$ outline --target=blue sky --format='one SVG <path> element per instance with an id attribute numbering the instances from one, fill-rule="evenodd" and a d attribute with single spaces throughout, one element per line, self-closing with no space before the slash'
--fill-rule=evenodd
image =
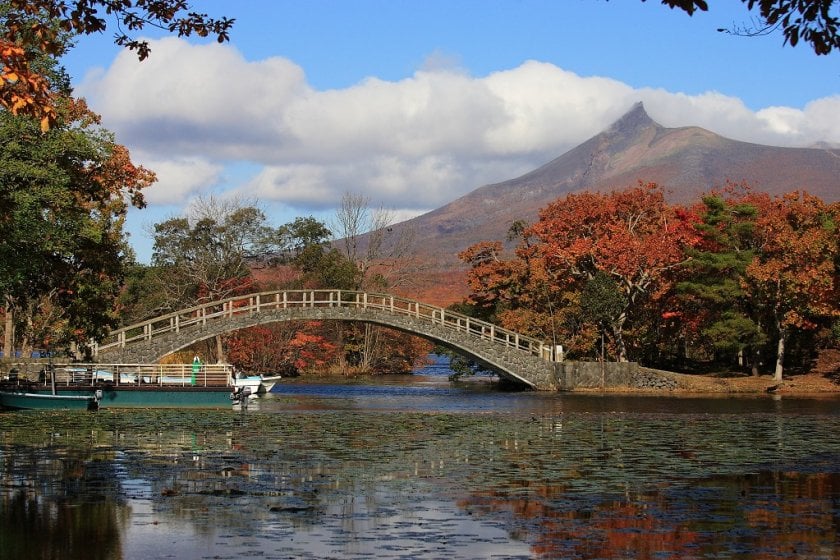
<path id="1" fill-rule="evenodd" d="M 775 145 L 806 146 L 822 140 L 840 144 L 840 56 L 818 57 L 804 45 L 784 48 L 780 34 L 748 39 L 717 32 L 716 28 L 749 25 L 751 13 L 738 1 L 713 2 L 709 12 L 689 16 L 661 5 L 657 0 L 455 1 L 372 1 L 195 0 L 196 10 L 236 18 L 230 43 L 220 46 L 204 40 L 187 41 L 147 32 L 153 40 L 151 58 L 143 63 L 111 43 L 111 34 L 84 38 L 63 60 L 77 89 L 138 161 L 158 172 L 159 183 L 148 190 L 149 209 L 130 213 L 128 228 L 140 261 L 148 261 L 152 244 L 146 232 L 153 223 L 186 212 L 195 197 L 234 196 L 259 203 L 277 226 L 305 214 L 328 221 L 343 192 L 366 194 L 374 206 L 384 206 L 401 219 L 434 209 L 482 185 L 509 179 L 548 161 L 602 130 L 640 100 L 652 117 L 665 126 L 700 126 L 735 139 Z"/>

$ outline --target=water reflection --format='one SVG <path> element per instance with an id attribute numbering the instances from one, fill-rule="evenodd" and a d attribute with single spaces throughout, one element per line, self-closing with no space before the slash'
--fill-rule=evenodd
<path id="1" fill-rule="evenodd" d="M 284 386 L 245 411 L 216 412 L 140 411 L 84 413 L 1 413 L 0 460 L 3 482 L 0 506 L 0 558 L 182 558 L 364 558 L 535 558 L 836 558 L 840 515 L 840 454 L 838 401 L 827 400 L 601 398 L 494 393 L 426 383 L 412 386 Z"/>

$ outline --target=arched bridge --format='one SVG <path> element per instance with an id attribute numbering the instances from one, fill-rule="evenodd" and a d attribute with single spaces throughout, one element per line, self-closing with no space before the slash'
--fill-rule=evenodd
<path id="1" fill-rule="evenodd" d="M 510 380 L 528 385 L 539 390 L 556 390 L 558 367 L 563 358 L 561 348 L 464 315 L 409 299 L 391 295 L 339 290 L 282 290 L 238 296 L 188 308 L 113 331 L 103 340 L 92 346 L 96 360 L 127 363 L 150 363 L 197 342 L 222 334 L 257 325 L 291 320 L 334 320 L 366 322 L 393 328 L 440 343 L 468 356 Z"/>

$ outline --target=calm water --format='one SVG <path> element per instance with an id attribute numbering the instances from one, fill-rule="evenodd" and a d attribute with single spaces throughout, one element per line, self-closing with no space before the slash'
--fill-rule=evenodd
<path id="1" fill-rule="evenodd" d="M 85 560 L 275 558 L 756 558 L 840 558 L 840 400 L 612 397 L 493 392 L 481 386 L 453 388 L 439 375 L 355 385 L 283 383 L 243 411 L 157 411 L 77 413 L 0 413 L 0 470 L 0 558 Z"/>

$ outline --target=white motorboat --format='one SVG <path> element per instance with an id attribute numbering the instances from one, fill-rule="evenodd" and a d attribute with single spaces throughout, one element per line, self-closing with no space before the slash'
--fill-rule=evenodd
<path id="1" fill-rule="evenodd" d="M 236 392 L 241 392 L 247 388 L 252 396 L 260 393 L 265 393 L 270 391 L 281 377 L 281 376 L 246 375 L 240 373 L 234 376 L 233 383 Z"/>
<path id="2" fill-rule="evenodd" d="M 278 381 L 283 377 L 279 375 L 273 376 L 261 376 L 262 381 L 260 387 L 260 392 L 270 392 Z"/>

